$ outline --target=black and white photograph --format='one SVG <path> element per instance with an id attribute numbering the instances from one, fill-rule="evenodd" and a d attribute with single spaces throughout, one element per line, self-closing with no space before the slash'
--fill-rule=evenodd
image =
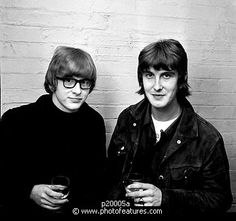
<path id="1" fill-rule="evenodd" d="M 236 217 L 236 0 L 44 0 L 0 0 L 0 192 L 0 217 L 28 218 L 45 217 L 57 218 L 104 217 L 122 217 L 130 219 L 134 217 L 169 218 L 221 217 L 225 219 Z"/>

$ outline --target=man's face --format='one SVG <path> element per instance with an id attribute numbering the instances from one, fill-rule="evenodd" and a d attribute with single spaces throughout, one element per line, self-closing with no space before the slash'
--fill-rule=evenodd
<path id="1" fill-rule="evenodd" d="M 59 79 L 58 80 L 58 84 L 56 90 L 53 94 L 53 103 L 62 111 L 70 113 L 78 111 L 78 110 L 85 101 L 87 98 L 89 94 L 89 89 L 81 89 L 79 81 L 73 88 L 68 88 L 64 87 L 63 82 L 63 80 Z M 74 77 L 72 79 L 80 80 L 83 78 Z"/>
<path id="2" fill-rule="evenodd" d="M 178 105 L 176 96 L 178 87 L 177 85 L 178 79 L 178 73 L 174 71 L 158 70 L 158 71 L 153 68 L 150 68 L 149 70 L 144 73 L 143 74 L 143 85 L 146 97 L 147 97 L 153 108 L 155 108 L 159 110 L 167 110 L 165 109 L 176 107 L 176 105 Z"/>

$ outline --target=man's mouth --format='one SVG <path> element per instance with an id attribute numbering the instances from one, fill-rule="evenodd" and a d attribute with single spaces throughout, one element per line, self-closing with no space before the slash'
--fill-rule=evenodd
<path id="1" fill-rule="evenodd" d="M 162 97 L 166 95 L 163 94 L 151 94 L 155 97 Z"/>
<path id="2" fill-rule="evenodd" d="M 72 102 L 77 103 L 81 102 L 82 100 L 82 98 L 69 98 Z"/>
<path id="3" fill-rule="evenodd" d="M 152 95 L 154 98 L 155 99 L 159 100 L 163 98 L 165 95 L 163 94 L 152 94 Z"/>

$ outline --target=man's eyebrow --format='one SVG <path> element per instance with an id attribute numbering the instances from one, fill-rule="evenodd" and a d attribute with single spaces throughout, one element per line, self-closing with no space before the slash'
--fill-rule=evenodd
<path id="1" fill-rule="evenodd" d="M 143 73 L 150 73 L 154 74 L 152 71 L 148 70 L 144 70 Z"/>

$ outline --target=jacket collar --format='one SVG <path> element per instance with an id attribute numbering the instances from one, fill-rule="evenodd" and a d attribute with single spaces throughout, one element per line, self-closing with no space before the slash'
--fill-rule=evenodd
<path id="1" fill-rule="evenodd" d="M 133 116 L 134 120 L 138 122 L 139 121 L 143 119 L 143 124 L 146 124 L 150 122 L 150 110 L 151 106 L 149 102 L 145 97 L 144 99 L 139 102 L 136 104 L 135 105 L 131 105 L 130 110 L 130 114 Z"/>
<path id="2" fill-rule="evenodd" d="M 182 111 L 181 118 L 175 134 L 178 138 L 193 138 L 198 136 L 198 127 L 195 113 L 192 106 L 189 101 L 185 98 L 181 103 Z M 142 126 L 150 122 L 151 117 L 150 115 L 150 111 L 151 105 L 147 99 L 148 98 L 145 98 L 136 104 L 131 106 L 130 109 L 130 113 L 133 117 L 136 122 L 142 122 Z"/>
<path id="3" fill-rule="evenodd" d="M 188 100 L 186 99 L 185 98 L 181 104 L 182 110 L 183 112 L 181 117 L 180 122 L 177 128 L 177 136 L 181 137 L 192 138 L 197 137 L 198 135 L 198 126 L 197 122 L 196 115 L 192 106 Z"/>

